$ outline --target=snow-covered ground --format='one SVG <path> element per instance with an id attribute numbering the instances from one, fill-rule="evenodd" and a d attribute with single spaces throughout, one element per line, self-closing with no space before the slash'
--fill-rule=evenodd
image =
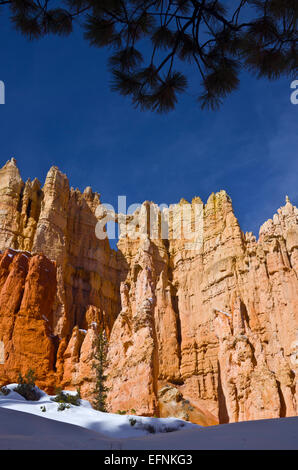
<path id="1" fill-rule="evenodd" d="M 12 391 L 6 396 L 0 396 L 0 449 L 104 449 L 108 450 L 125 449 L 164 449 L 168 450 L 201 449 L 298 449 L 298 417 L 247 422 L 215 426 L 205 428 L 173 418 L 152 418 L 103 413 L 93 410 L 87 401 L 81 400 L 81 406 L 71 405 L 69 409 L 58 411 L 58 403 L 52 401 L 50 396 L 41 391 L 40 401 L 27 401 L 13 390 L 16 384 L 12 384 L 8 388 Z M 132 426 L 130 422 L 131 417 L 137 422 Z M 41 407 L 45 407 L 46 411 L 42 411 Z"/>
<path id="2" fill-rule="evenodd" d="M 80 406 L 71 405 L 63 411 L 58 411 L 59 403 L 53 401 L 54 396 L 50 396 L 36 387 L 40 395 L 39 401 L 28 401 L 14 390 L 18 384 L 10 384 L 6 388 L 10 390 L 8 395 L 0 395 L 0 412 L 2 407 L 3 408 L 22 412 L 53 420 L 75 425 L 101 434 L 109 438 L 117 438 L 124 439 L 145 436 L 154 433 L 167 433 L 183 429 L 195 429 L 200 426 L 175 418 L 160 418 L 140 417 L 133 415 L 124 415 L 108 413 L 104 413 L 94 410 L 89 402 L 85 400 L 80 400 Z M 66 391 L 67 394 L 75 395 L 77 392 Z M 3 433 L 3 428 L 0 424 L 0 433 Z"/>

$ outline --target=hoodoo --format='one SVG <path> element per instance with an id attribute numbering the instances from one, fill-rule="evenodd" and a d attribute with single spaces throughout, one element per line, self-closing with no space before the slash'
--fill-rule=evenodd
<path id="1" fill-rule="evenodd" d="M 83 398 L 91 398 L 94 388 L 95 373 L 92 367 L 96 337 L 100 328 L 105 328 L 109 340 L 107 380 L 109 411 L 134 409 L 138 415 L 174 416 L 205 425 L 219 423 L 297 415 L 298 271 L 298 210 L 289 200 L 261 227 L 258 240 L 250 233 L 243 233 L 233 212 L 231 200 L 224 190 L 211 195 L 205 205 L 197 197 L 190 203 L 182 199 L 175 207 L 170 216 L 169 235 L 180 225 L 179 208 L 188 203 L 190 212 L 180 237 L 162 238 L 159 228 L 152 232 L 148 226 L 149 213 L 158 215 L 157 220 L 162 220 L 164 215 L 155 204 L 147 202 L 136 212 L 140 237 L 131 237 L 129 229 L 120 236 L 117 252 L 110 248 L 108 239 L 97 238 L 95 229 L 99 219 L 100 196 L 88 187 L 83 193 L 70 187 L 66 176 L 55 167 L 50 168 L 43 188 L 37 180 L 23 182 L 13 158 L 0 171 L 0 385 L 16 381 L 18 375 L 33 367 L 38 378 L 37 384 L 49 392 L 60 386 L 66 389 L 80 388 Z M 199 233 L 194 229 L 194 215 L 198 203 L 201 209 Z M 129 223 L 132 217 L 116 215 L 117 223 Z"/>

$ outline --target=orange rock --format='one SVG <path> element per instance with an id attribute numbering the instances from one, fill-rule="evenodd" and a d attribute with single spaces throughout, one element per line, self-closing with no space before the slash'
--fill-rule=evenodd
<path id="1" fill-rule="evenodd" d="M 0 366 L 0 383 L 16 381 L 18 371 L 25 373 L 29 367 L 36 369 L 39 384 L 48 391 L 57 386 L 73 389 L 80 387 L 83 396 L 91 399 L 95 385 L 94 350 L 99 329 L 104 328 L 109 338 L 108 405 L 110 411 L 135 409 L 138 414 L 182 417 L 204 425 L 223 422 L 297 415 L 298 273 L 298 209 L 288 201 L 261 227 L 258 241 L 251 233 L 243 234 L 233 211 L 231 200 L 224 190 L 211 195 L 205 205 L 197 197 L 190 203 L 184 200 L 168 209 L 161 210 L 154 204 L 147 201 L 131 216 L 116 214 L 114 218 L 122 229 L 117 252 L 110 249 L 108 240 L 98 240 L 94 228 L 106 211 L 95 211 L 100 203 L 99 196 L 88 188 L 82 193 L 69 187 L 67 178 L 55 166 L 50 169 L 43 189 L 37 181 L 22 183 L 15 161 L 11 159 L 0 171 L 0 249 L 5 251 L 0 255 L 0 339 L 4 344 L 5 363 Z M 163 234 L 165 219 L 168 223 L 169 241 Z M 148 223 L 155 215 L 157 220 L 151 229 Z M 140 237 L 133 237 L 136 227 Z"/>
<path id="2" fill-rule="evenodd" d="M 168 408 L 160 397 L 160 391 L 166 385 L 174 386 L 198 413 L 190 418 L 200 424 L 214 424 L 215 418 L 223 422 L 297 415 L 297 361 L 293 360 L 298 331 L 297 232 L 298 210 L 288 202 L 280 209 L 272 221 L 268 221 L 261 229 L 259 242 L 250 234 L 243 234 L 233 213 L 231 199 L 222 191 L 210 196 L 203 210 L 203 240 L 198 249 L 189 248 L 199 242 L 198 233 L 194 233 L 192 239 L 171 239 L 168 244 L 159 239 L 146 239 L 146 230 L 142 240 L 131 241 L 128 236 L 121 237 L 118 246 L 125 258 L 129 268 L 122 284 L 122 311 L 115 321 L 110 340 L 109 399 L 111 410 L 128 409 L 136 396 L 137 410 L 141 413 L 153 414 L 153 403 L 161 414 L 169 413 Z M 140 211 L 139 227 L 146 227 L 148 203 Z M 173 213 L 172 227 L 179 227 L 178 213 Z M 182 413 L 178 406 L 170 405 L 171 413 Z M 202 417 L 199 410 L 204 410 L 209 417 Z M 141 384 L 135 377 L 142 377 Z"/>
<path id="3" fill-rule="evenodd" d="M 52 330 L 52 322 L 53 308 L 56 291 L 56 266 L 43 255 L 32 256 L 28 253 L 18 252 L 7 249 L 0 259 L 1 270 L 6 268 L 7 277 L 4 283 L 2 280 L 2 287 L 0 293 L 0 339 L 4 345 L 4 364 L 0 364 L 0 372 L 2 381 L 13 382 L 17 380 L 19 371 L 24 375 L 30 367 L 34 369 L 38 378 L 38 384 L 48 390 L 55 385 L 54 369 L 55 365 L 55 353 L 57 346 L 57 342 Z"/>

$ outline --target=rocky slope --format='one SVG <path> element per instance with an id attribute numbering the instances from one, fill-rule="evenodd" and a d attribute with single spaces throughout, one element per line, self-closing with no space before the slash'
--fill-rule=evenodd
<path id="1" fill-rule="evenodd" d="M 110 411 L 135 409 L 141 415 L 176 416 L 205 425 L 246 420 L 297 415 L 298 277 L 298 209 L 287 200 L 274 216 L 261 227 L 258 241 L 251 233 L 243 234 L 234 215 L 231 200 L 224 191 L 211 195 L 205 205 L 197 197 L 190 203 L 182 200 L 170 210 L 160 210 L 155 204 L 146 202 L 132 217 L 117 213 L 113 217 L 122 229 L 117 251 L 111 250 L 108 240 L 98 239 L 95 232 L 97 223 L 107 215 L 98 195 L 88 188 L 82 193 L 69 187 L 67 178 L 55 166 L 49 170 L 43 189 L 37 180 L 23 183 L 13 158 L 0 171 L 0 344 L 4 361 L 0 366 L 0 383 L 15 382 L 19 370 L 23 373 L 31 366 L 37 371 L 39 385 L 49 391 L 58 385 L 70 389 L 80 386 L 83 397 L 91 398 L 94 385 L 93 354 L 98 329 L 103 326 L 109 338 L 108 401 Z M 165 219 L 168 223 L 168 237 L 163 232 Z M 181 225 L 180 214 L 185 208 L 186 214 Z M 135 229 L 139 234 L 138 239 L 132 235 Z"/>

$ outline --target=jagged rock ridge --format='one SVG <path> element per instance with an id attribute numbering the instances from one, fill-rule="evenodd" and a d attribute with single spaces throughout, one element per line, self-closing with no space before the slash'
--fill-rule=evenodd
<path id="1" fill-rule="evenodd" d="M 94 373 L 92 362 L 95 338 L 101 324 L 109 336 L 108 402 L 110 411 L 135 409 L 137 413 L 147 415 L 177 416 L 204 424 L 297 415 L 298 271 L 298 209 L 287 200 L 274 216 L 261 227 L 258 242 L 251 233 L 243 234 L 233 212 L 231 200 L 224 191 L 211 195 L 204 206 L 198 197 L 191 202 L 191 215 L 199 204 L 202 212 L 203 232 L 192 232 L 193 216 L 189 216 L 189 234 L 176 239 L 163 240 L 158 229 L 153 237 L 147 229 L 148 211 L 159 213 L 159 208 L 152 203 L 144 203 L 138 212 L 139 228 L 144 227 L 140 239 L 131 239 L 129 232 L 120 237 L 117 253 L 111 249 L 107 240 L 99 240 L 94 233 L 99 217 L 100 197 L 89 188 L 82 193 L 69 187 L 67 178 L 55 167 L 50 169 L 43 189 L 37 180 L 22 182 L 15 161 L 11 159 L 0 171 L 0 248 L 3 252 L 0 261 L 0 339 L 4 344 L 5 363 L 0 366 L 0 379 L 2 383 L 15 380 L 18 372 L 34 366 L 41 386 L 49 389 L 59 385 L 65 388 L 81 387 L 83 396 L 90 397 L 93 389 Z M 174 210 L 170 226 L 176 228 L 179 222 Z M 116 218 L 120 225 L 124 216 L 119 214 Z M 176 207 L 187 202 L 183 200 Z"/>

